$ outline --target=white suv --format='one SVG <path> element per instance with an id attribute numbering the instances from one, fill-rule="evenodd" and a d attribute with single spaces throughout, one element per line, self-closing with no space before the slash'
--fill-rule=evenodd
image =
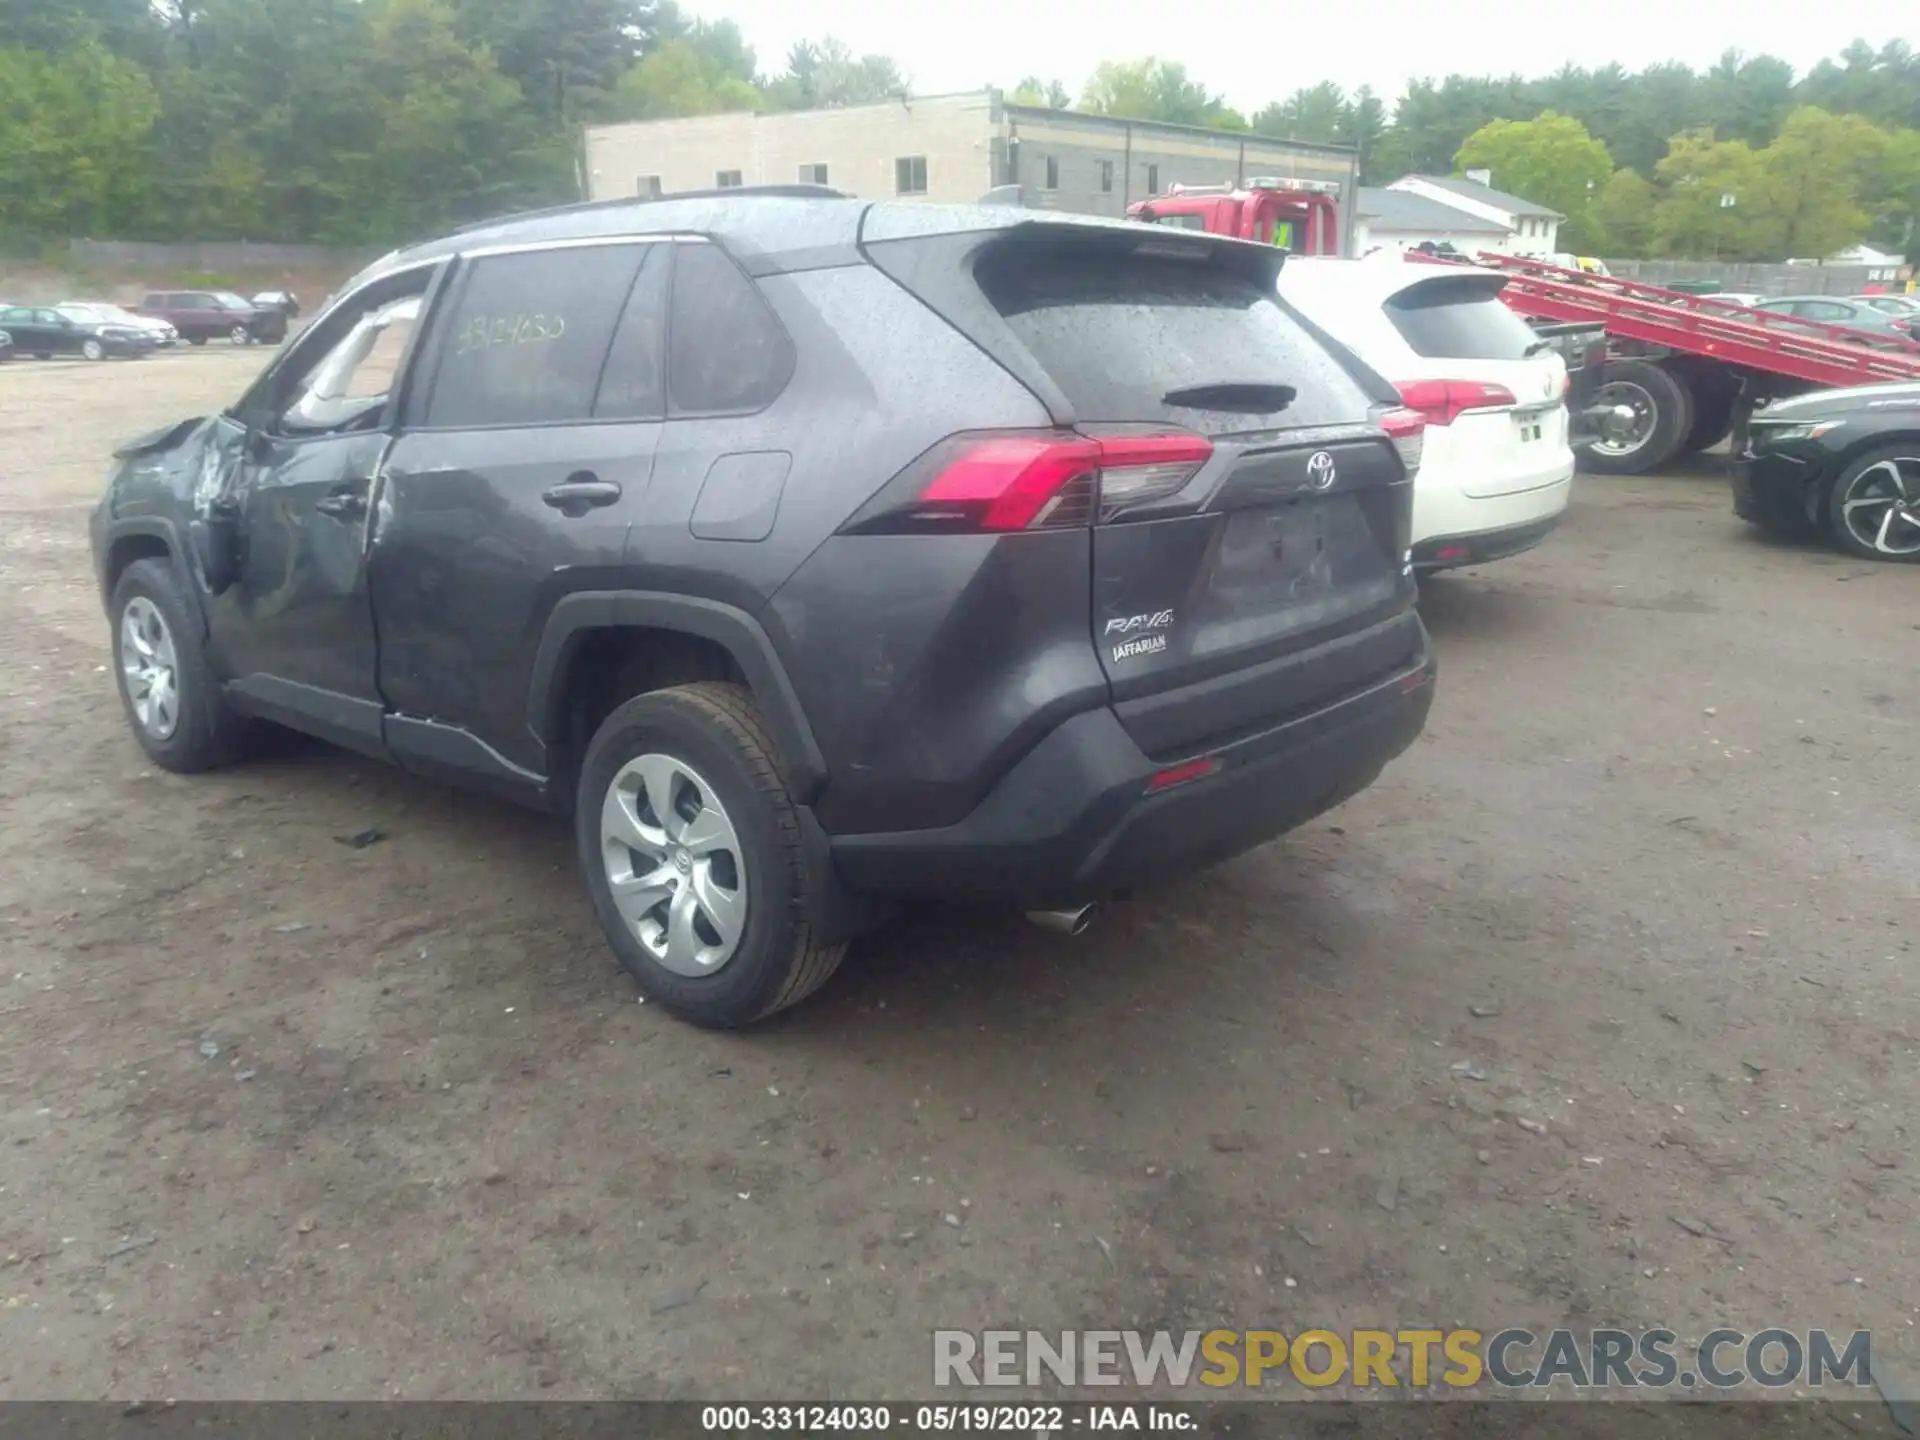
<path id="1" fill-rule="evenodd" d="M 1414 496 L 1413 557 L 1416 569 L 1431 571 L 1484 562 L 1532 548 L 1555 527 L 1568 505 L 1574 468 L 1566 403 L 1568 375 L 1564 359 L 1498 298 L 1507 278 L 1495 271 L 1459 266 L 1438 267 L 1390 258 L 1363 260 L 1288 258 L 1277 283 L 1283 297 L 1399 389 L 1405 404 L 1425 417 L 1427 425 Z"/>

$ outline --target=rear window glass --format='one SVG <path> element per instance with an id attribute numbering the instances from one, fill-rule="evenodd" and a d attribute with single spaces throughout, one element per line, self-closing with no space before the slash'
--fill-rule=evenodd
<path id="1" fill-rule="evenodd" d="M 1504 361 L 1522 360 L 1539 336 L 1481 280 L 1465 278 L 1426 281 L 1395 294 L 1383 307 L 1390 321 L 1415 353 L 1425 358 Z"/>
<path id="2" fill-rule="evenodd" d="M 1054 251 L 1014 246 L 983 258 L 976 272 L 983 291 L 1025 347 L 1048 372 L 1083 421 L 1171 421 L 1209 434 L 1354 421 L 1365 418 L 1370 402 L 1358 381 L 1279 304 L 1270 284 L 1194 259 L 1079 247 Z M 1224 385 L 1292 387 L 1296 397 L 1281 410 L 1261 413 L 1166 404 L 1169 392 Z"/>

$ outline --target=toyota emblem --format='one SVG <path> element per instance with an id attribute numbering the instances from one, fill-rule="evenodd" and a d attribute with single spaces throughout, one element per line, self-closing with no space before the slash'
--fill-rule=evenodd
<path id="1" fill-rule="evenodd" d="M 1334 459 L 1330 453 L 1323 450 L 1313 454 L 1307 464 L 1307 471 L 1310 487 L 1316 491 L 1325 491 L 1331 488 L 1338 476 Z"/>

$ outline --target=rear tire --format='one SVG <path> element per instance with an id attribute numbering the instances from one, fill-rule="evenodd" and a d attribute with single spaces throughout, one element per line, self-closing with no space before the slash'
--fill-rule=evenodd
<path id="1" fill-rule="evenodd" d="M 204 347 L 208 342 L 208 337 L 204 335 L 195 335 L 188 338 L 190 344 L 196 347 Z"/>
<path id="2" fill-rule="evenodd" d="M 170 560 L 145 558 L 129 565 L 115 586 L 110 608 L 115 676 L 131 730 L 147 755 L 162 768 L 179 773 L 198 773 L 237 759 L 244 749 L 247 723 L 230 708 L 206 660 L 197 617 L 180 585 Z M 161 688 L 161 710 L 155 711 L 155 685 Z"/>
<path id="3" fill-rule="evenodd" d="M 617 708 L 598 729 L 583 759 L 575 809 L 577 841 L 590 899 L 611 948 L 645 995 L 686 1021 L 709 1028 L 743 1027 L 803 999 L 834 973 L 846 947 L 816 942 L 807 917 L 822 877 L 813 874 L 774 745 L 749 691 L 731 683 L 699 682 L 640 695 Z"/>
<path id="4" fill-rule="evenodd" d="M 1692 393 L 1681 378 L 1654 362 L 1630 359 L 1608 361 L 1603 369 L 1595 404 L 1626 405 L 1635 412 L 1635 423 L 1625 435 L 1605 434 L 1583 454 L 1585 468 L 1605 474 L 1644 474 L 1664 464 L 1681 450 L 1695 423 Z"/>

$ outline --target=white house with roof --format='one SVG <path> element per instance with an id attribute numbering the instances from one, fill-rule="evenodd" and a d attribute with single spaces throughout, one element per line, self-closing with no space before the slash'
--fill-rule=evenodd
<path id="1" fill-rule="evenodd" d="M 1556 211 L 1492 188 L 1490 171 L 1474 170 L 1461 177 L 1410 174 L 1386 187 L 1386 194 L 1422 200 L 1439 209 L 1419 211 L 1436 219 L 1444 213 L 1460 217 L 1456 224 L 1476 223 L 1492 230 L 1462 231 L 1476 237 L 1474 248 L 1533 258 L 1548 258 L 1558 250 L 1558 227 L 1566 217 Z M 1363 190 L 1360 209 L 1364 219 L 1368 194 L 1380 194 Z M 1374 201 L 1377 206 L 1391 207 L 1399 201 Z M 1469 248 L 1455 239 L 1455 248 Z"/>
<path id="2" fill-rule="evenodd" d="M 1379 251 L 1399 253 L 1424 245 L 1449 245 L 1468 256 L 1483 250 L 1507 251 L 1511 231 L 1502 224 L 1416 193 L 1390 188 L 1362 187 L 1357 196 L 1353 254 L 1362 256 Z"/>

